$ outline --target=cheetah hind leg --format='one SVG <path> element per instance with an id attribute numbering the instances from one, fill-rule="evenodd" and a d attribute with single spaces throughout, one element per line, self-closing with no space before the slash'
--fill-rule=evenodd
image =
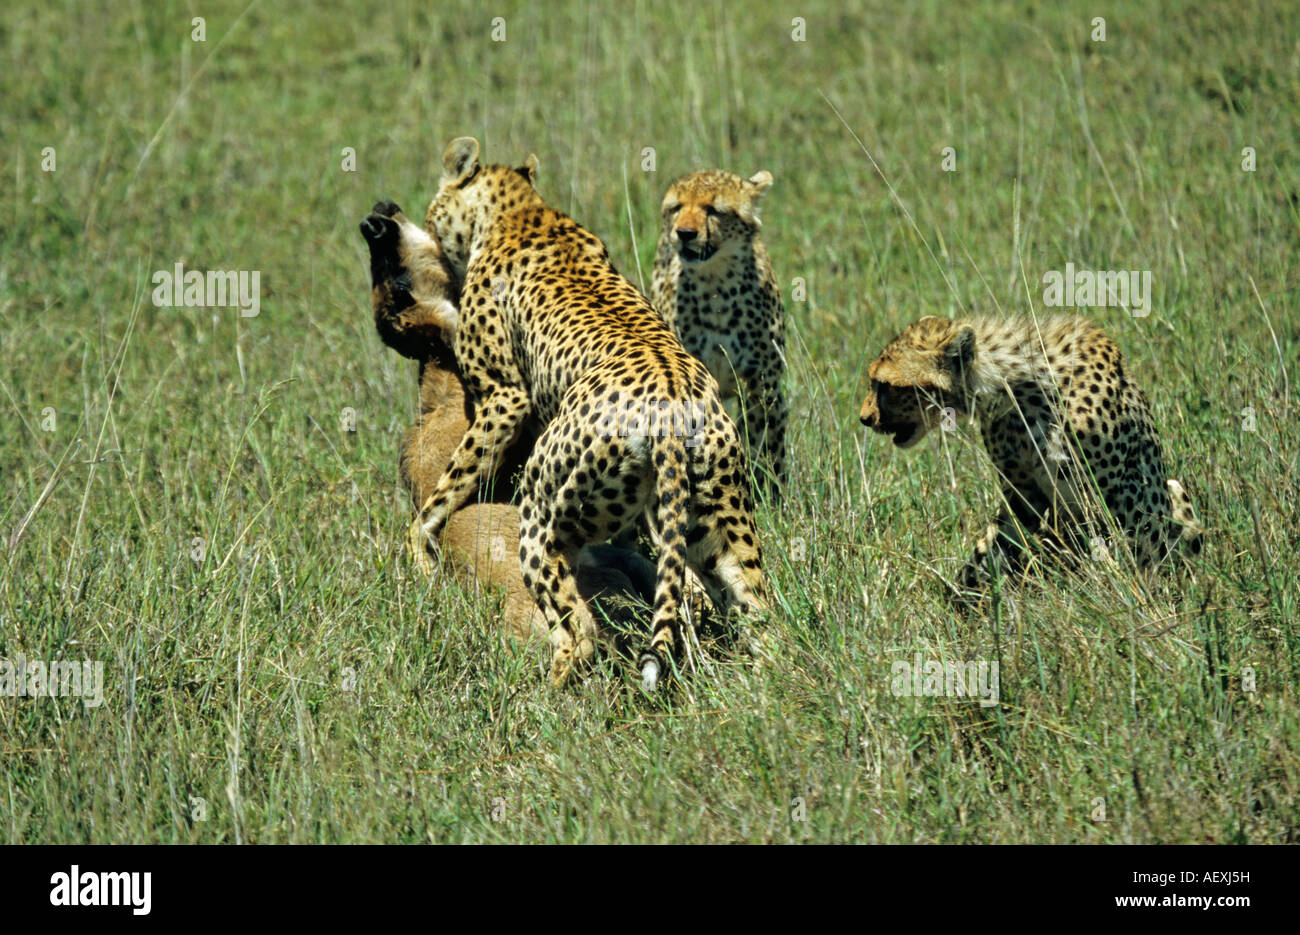
<path id="1" fill-rule="evenodd" d="M 558 547 L 555 543 L 555 528 L 548 523 L 542 523 L 540 535 L 534 535 L 531 530 L 521 528 L 520 557 L 524 581 L 541 610 L 550 629 L 549 643 L 551 648 L 550 680 L 553 687 L 561 687 L 580 676 L 594 661 L 600 630 L 578 587 L 576 573 L 579 549 Z M 537 505 L 535 501 L 529 514 L 536 515 Z"/>
<path id="2" fill-rule="evenodd" d="M 583 673 L 594 662 L 599 636 L 599 629 L 577 586 L 573 565 L 562 556 L 552 556 L 543 561 L 542 580 L 555 583 L 543 592 L 534 588 L 534 596 L 539 599 L 551 631 L 549 640 L 551 648 L 550 680 L 553 687 L 562 687 Z"/>
<path id="3" fill-rule="evenodd" d="M 582 674 L 594 660 L 599 639 L 599 628 L 579 589 L 576 574 L 585 536 L 574 527 L 579 511 L 574 505 L 590 499 L 591 469 L 564 473 L 557 448 L 564 437 L 555 421 L 540 438 L 525 467 L 520 512 L 520 568 L 524 582 L 545 617 L 550 633 L 549 641 L 551 648 L 550 677 L 553 687 L 561 687 Z M 583 466 L 589 466 L 589 458 L 584 458 Z"/>

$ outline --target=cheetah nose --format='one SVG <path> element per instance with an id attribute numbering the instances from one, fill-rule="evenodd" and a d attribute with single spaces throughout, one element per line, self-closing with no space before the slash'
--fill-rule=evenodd
<path id="1" fill-rule="evenodd" d="M 681 242 L 686 243 L 692 242 L 697 237 L 697 230 L 692 228 L 679 227 L 677 230 L 677 234 Z"/>

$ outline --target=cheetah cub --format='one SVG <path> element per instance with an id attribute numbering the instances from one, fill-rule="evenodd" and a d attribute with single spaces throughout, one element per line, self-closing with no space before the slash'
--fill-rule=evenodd
<path id="1" fill-rule="evenodd" d="M 898 448 L 910 448 L 934 427 L 954 428 L 957 419 L 977 418 L 986 448 L 999 474 L 1005 504 L 995 523 L 988 527 L 962 573 L 961 584 L 970 591 L 983 589 L 995 567 L 1015 574 L 1025 563 L 1031 535 L 1045 543 L 1077 552 L 1095 552 L 1110 528 L 1119 527 L 1142 569 L 1164 563 L 1179 545 L 1191 554 L 1200 550 L 1203 533 L 1181 483 L 1169 478 L 1160 441 L 1144 395 L 1131 376 L 1115 343 L 1092 323 L 1066 314 L 1037 320 L 926 317 L 907 327 L 869 366 L 870 389 L 860 411 L 860 421 L 878 433 L 891 435 Z"/>
<path id="2" fill-rule="evenodd" d="M 776 494 L 785 481 L 786 402 L 780 386 L 784 365 L 784 312 L 781 293 L 766 249 L 760 237 L 759 203 L 772 182 L 771 173 L 762 170 L 747 180 L 719 169 L 686 175 L 671 184 L 662 202 L 662 225 L 652 277 L 652 302 L 656 310 L 676 333 L 688 351 L 701 360 L 718 381 L 729 412 L 742 425 L 761 486 Z"/>

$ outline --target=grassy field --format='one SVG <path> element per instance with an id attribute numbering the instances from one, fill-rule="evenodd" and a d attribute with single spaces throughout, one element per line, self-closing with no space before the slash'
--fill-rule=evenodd
<path id="1" fill-rule="evenodd" d="M 1300 430 L 1297 426 L 1300 334 L 1300 8 L 1279 2 L 1097 3 L 838 3 L 548 4 L 500 3 L 505 42 L 478 3 L 127 4 L 7 3 L 0 18 L 0 356 L 0 659 L 101 661 L 105 700 L 0 697 L 0 842 L 1285 842 L 1300 839 Z M 785 505 L 759 511 L 784 660 L 760 672 L 718 651 L 654 700 L 641 695 L 630 667 L 608 661 L 576 690 L 547 687 L 539 653 L 512 654 L 493 634 L 493 605 L 454 584 L 420 580 L 399 548 L 410 510 L 396 480 L 397 440 L 416 413 L 415 366 L 380 345 L 369 314 L 366 249 L 355 225 L 382 196 L 419 216 L 435 190 L 443 145 L 456 135 L 477 135 L 492 161 L 539 155 L 542 194 L 603 237 L 624 274 L 647 285 L 662 192 L 676 174 L 706 166 L 773 173 L 764 234 L 788 299 L 793 481 Z M 1090 313 L 1119 341 L 1161 424 L 1174 475 L 1186 481 L 1212 539 L 1182 586 L 1148 585 L 1101 565 L 1046 578 L 970 620 L 952 614 L 943 589 L 999 502 L 976 433 L 902 453 L 857 425 L 866 363 L 902 325 L 923 314 L 1042 312 L 1042 274 L 1065 266 L 1152 271 L 1151 315 L 1101 307 Z M 998 662 L 1000 705 L 894 695 L 890 665 L 922 658 Z M 260 271 L 261 313 L 154 305 L 152 274 L 184 268 Z"/>

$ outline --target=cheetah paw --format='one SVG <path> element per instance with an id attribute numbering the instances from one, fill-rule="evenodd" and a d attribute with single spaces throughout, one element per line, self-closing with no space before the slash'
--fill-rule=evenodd
<path id="1" fill-rule="evenodd" d="M 579 680 L 586 671 L 590 669 L 595 657 L 595 641 L 583 635 L 574 645 L 560 647 L 553 650 L 550 672 L 550 680 L 553 687 L 559 688 Z"/>
<path id="2" fill-rule="evenodd" d="M 562 654 L 558 653 L 552 657 L 550 669 L 550 683 L 553 688 L 563 688 L 571 679 L 573 670 L 568 652 Z"/>

